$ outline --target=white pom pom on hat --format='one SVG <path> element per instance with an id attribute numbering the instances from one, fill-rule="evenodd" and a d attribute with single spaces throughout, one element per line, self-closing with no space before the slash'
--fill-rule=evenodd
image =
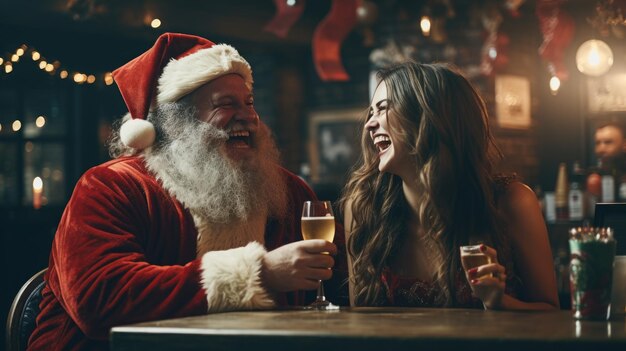
<path id="1" fill-rule="evenodd" d="M 153 124 L 146 120 L 140 119 L 130 119 L 122 124 L 120 128 L 120 139 L 125 145 L 134 149 L 141 150 L 148 148 L 153 144 L 156 138 L 156 132 Z"/>
<path id="2" fill-rule="evenodd" d="M 196 36 L 177 33 L 165 33 L 159 37 L 153 47 L 141 55 L 114 71 L 113 76 L 132 117 L 121 126 L 120 139 L 126 145 L 138 150 L 146 149 L 154 143 L 156 136 L 154 126 L 146 119 L 151 108 L 159 104 L 176 101 L 210 81 L 226 74 L 233 73 L 241 75 L 248 86 L 252 86 L 252 72 L 249 64 L 232 46 L 221 44 L 217 45 L 206 39 Z"/>

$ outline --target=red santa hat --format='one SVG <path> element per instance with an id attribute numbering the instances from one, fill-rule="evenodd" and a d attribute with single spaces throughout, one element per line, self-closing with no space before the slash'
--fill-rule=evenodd
<path id="1" fill-rule="evenodd" d="M 210 81 L 227 74 L 234 73 L 242 76 L 246 84 L 251 88 L 253 82 L 251 68 L 247 61 L 231 46 L 223 44 L 216 44 L 206 39 L 197 36 L 175 33 L 165 33 L 159 37 L 152 48 L 113 72 L 114 79 L 128 108 L 131 119 L 123 124 L 120 130 L 120 139 L 127 146 L 140 150 L 151 146 L 154 142 L 156 134 L 153 125 L 146 119 L 150 111 L 160 104 L 174 102 L 185 96 Z"/>

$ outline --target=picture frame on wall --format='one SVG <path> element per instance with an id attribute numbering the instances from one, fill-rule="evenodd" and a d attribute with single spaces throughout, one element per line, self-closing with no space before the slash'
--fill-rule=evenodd
<path id="1" fill-rule="evenodd" d="M 626 73 L 612 73 L 601 77 L 587 78 L 587 102 L 589 113 L 622 112 L 626 111 Z"/>
<path id="2" fill-rule="evenodd" d="M 531 102 L 530 81 L 525 76 L 507 75 L 497 75 L 495 78 L 495 106 L 497 125 L 503 128 L 522 129 L 528 129 L 531 125 Z"/>
<path id="3" fill-rule="evenodd" d="M 313 112 L 309 115 L 309 156 L 311 164 L 311 180 L 315 183 L 323 183 L 344 184 L 350 169 L 357 161 L 360 154 L 360 139 L 362 128 L 362 118 L 366 111 L 361 108 L 349 108 L 345 109 L 329 110 Z"/>

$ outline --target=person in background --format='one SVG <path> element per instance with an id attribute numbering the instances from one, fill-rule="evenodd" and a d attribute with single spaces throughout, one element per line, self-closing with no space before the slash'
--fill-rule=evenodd
<path id="1" fill-rule="evenodd" d="M 355 168 L 342 196 L 349 265 L 351 305 L 362 306 L 391 305 L 395 306 L 452 307 L 522 310 L 545 310 L 559 308 L 551 251 L 546 228 L 535 195 L 532 190 L 511 176 L 495 176 L 492 167 L 500 155 L 490 132 L 485 104 L 476 91 L 462 75 L 448 65 L 407 62 L 379 72 L 379 83 L 374 94 L 364 126 L 362 138 L 362 159 Z M 460 246 L 476 243 L 491 262 L 466 270 L 461 267 Z"/>
<path id="2" fill-rule="evenodd" d="M 599 126 L 596 130 L 594 135 L 595 143 L 595 153 L 598 159 L 602 161 L 603 167 L 616 168 L 623 174 L 626 169 L 626 136 L 623 128 L 618 122 L 609 122 Z"/>
<path id="3" fill-rule="evenodd" d="M 30 339 L 29 350 L 108 350 L 109 329 L 117 325 L 240 309 L 264 309 L 279 305 L 304 305 L 312 301 L 319 281 L 331 279 L 333 265 L 346 269 L 343 251 L 343 229 L 338 226 L 334 244 L 323 240 L 302 240 L 300 220 L 303 201 L 316 199 L 314 193 L 298 177 L 278 165 L 278 153 L 267 128 L 260 120 L 254 108 L 252 71 L 248 63 L 233 47 L 191 35 L 166 33 L 146 52 L 115 71 L 113 75 L 130 112 L 111 145 L 114 160 L 88 170 L 80 179 L 66 208 L 54 239 L 36 328 Z M 334 277 L 337 285 L 327 284 L 327 292 L 334 301 L 340 301 L 335 293 L 344 282 L 340 274 Z"/>

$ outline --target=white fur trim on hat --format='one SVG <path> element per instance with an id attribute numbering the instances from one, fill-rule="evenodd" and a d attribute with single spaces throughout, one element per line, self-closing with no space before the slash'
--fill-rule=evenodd
<path id="1" fill-rule="evenodd" d="M 165 66 L 161 75 L 158 81 L 158 87 L 157 104 L 174 102 L 208 82 L 226 74 L 233 73 L 240 74 L 244 79 L 246 84 L 250 89 L 253 83 L 251 67 L 245 59 L 231 46 L 224 44 L 218 44 L 206 49 L 203 49 L 177 60 L 173 59 Z"/>
<path id="2" fill-rule="evenodd" d="M 275 305 L 269 294 L 261 284 L 260 273 L 262 265 L 262 259 L 266 251 L 262 245 L 256 242 L 251 242 L 244 247 L 226 250 L 208 252 L 201 257 L 201 283 L 207 298 L 209 312 L 214 312 L 238 309 L 252 309 L 269 308 Z"/>
<path id="3" fill-rule="evenodd" d="M 151 146 L 154 142 L 156 137 L 156 132 L 152 123 L 146 120 L 140 119 L 130 119 L 125 121 L 120 128 L 120 139 L 124 145 L 139 150 L 141 150 Z"/>

